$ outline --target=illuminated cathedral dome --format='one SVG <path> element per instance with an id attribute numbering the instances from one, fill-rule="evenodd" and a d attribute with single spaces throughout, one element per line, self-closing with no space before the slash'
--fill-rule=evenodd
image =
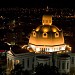
<path id="1" fill-rule="evenodd" d="M 31 32 L 30 39 L 29 39 L 29 42 L 30 44 L 34 44 L 34 45 L 49 45 L 49 46 L 54 46 L 54 45 L 61 45 L 61 44 L 64 44 L 64 37 L 63 37 L 63 33 L 62 30 L 59 29 L 60 29 L 53 25 L 48 25 L 52 23 L 48 23 L 46 22 L 46 24 L 45 23 L 41 23 L 45 25 L 41 25 L 37 27 L 37 28 Z M 47 18 L 47 16 L 45 16 Z M 49 17 L 49 16 L 48 16 Z M 51 22 L 51 21 L 50 21 Z"/>
<path id="2" fill-rule="evenodd" d="M 29 45 L 34 47 L 36 50 L 36 45 L 37 47 L 37 48 L 48 47 L 46 48 L 51 47 L 62 46 L 60 45 L 64 46 L 64 40 L 63 31 L 59 29 L 59 28 L 54 25 L 52 25 L 52 17 L 48 15 L 44 15 L 42 18 L 42 25 L 39 26 L 31 32 L 29 41 Z"/>

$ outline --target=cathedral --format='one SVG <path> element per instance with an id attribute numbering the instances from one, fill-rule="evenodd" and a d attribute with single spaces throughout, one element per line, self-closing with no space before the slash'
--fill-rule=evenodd
<path id="1" fill-rule="evenodd" d="M 21 64 L 23 66 L 24 70 L 32 70 L 34 68 L 39 64 L 45 65 L 46 64 L 50 66 L 54 66 L 53 65 L 59 68 L 61 74 L 62 73 L 68 73 L 72 70 L 70 69 L 75 67 L 74 63 L 75 65 L 75 60 L 74 62 L 75 57 L 74 53 L 71 53 L 71 48 L 70 46 L 65 44 L 64 41 L 63 31 L 64 30 L 60 29 L 54 25 L 52 25 L 52 16 L 50 15 L 43 15 L 42 18 L 42 24 L 40 25 L 35 29 L 33 29 L 30 35 L 30 36 L 28 44 L 25 45 L 20 47 L 14 46 L 10 47 L 10 49 L 7 53 L 7 69 L 11 70 L 14 69 L 14 65 L 17 64 Z M 54 63 L 53 61 L 54 59 Z"/>

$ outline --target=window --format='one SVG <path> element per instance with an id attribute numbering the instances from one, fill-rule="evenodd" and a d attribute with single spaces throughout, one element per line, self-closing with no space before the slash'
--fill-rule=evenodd
<path id="1" fill-rule="evenodd" d="M 36 32 L 34 30 L 33 35 L 35 38 L 36 36 Z"/>
<path id="2" fill-rule="evenodd" d="M 65 69 L 65 61 L 62 61 L 62 69 Z"/>
<path id="3" fill-rule="evenodd" d="M 33 58 L 33 63 L 34 61 L 34 56 Z"/>
<path id="4" fill-rule="evenodd" d="M 46 34 L 43 35 L 46 36 Z"/>
<path id="5" fill-rule="evenodd" d="M 22 64 L 24 68 L 24 63 L 25 63 L 23 58 L 22 63 Z"/>
<path id="6" fill-rule="evenodd" d="M 69 63 L 67 63 L 67 69 L 69 69 Z"/>
<path id="7" fill-rule="evenodd" d="M 43 37 L 46 38 L 47 38 L 47 33 L 43 33 Z"/>
<path id="8" fill-rule="evenodd" d="M 55 34 L 55 37 L 59 37 L 59 33 L 57 31 Z"/>
<path id="9" fill-rule="evenodd" d="M 47 47 L 46 50 L 44 51 L 47 51 Z"/>
<path id="10" fill-rule="evenodd" d="M 27 60 L 27 66 L 29 69 L 29 57 Z"/>
<path id="11" fill-rule="evenodd" d="M 74 64 L 74 57 L 71 57 L 71 63 Z"/>
<path id="12" fill-rule="evenodd" d="M 59 62 L 59 69 L 60 67 L 60 60 Z"/>

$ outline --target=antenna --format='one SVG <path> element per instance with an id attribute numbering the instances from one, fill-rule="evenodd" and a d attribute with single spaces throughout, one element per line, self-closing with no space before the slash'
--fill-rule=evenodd
<path id="1" fill-rule="evenodd" d="M 46 12 L 50 11 L 49 10 L 49 7 L 47 5 Z"/>

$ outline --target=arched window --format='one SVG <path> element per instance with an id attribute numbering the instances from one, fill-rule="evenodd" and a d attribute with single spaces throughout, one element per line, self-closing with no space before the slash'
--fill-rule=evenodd
<path id="1" fill-rule="evenodd" d="M 47 33 L 43 33 L 43 38 L 47 38 L 48 34 L 47 36 Z"/>
<path id="2" fill-rule="evenodd" d="M 36 36 L 36 32 L 34 30 L 33 35 L 35 38 Z"/>
<path id="3" fill-rule="evenodd" d="M 56 32 L 55 35 L 55 37 L 59 37 L 59 32 Z"/>

